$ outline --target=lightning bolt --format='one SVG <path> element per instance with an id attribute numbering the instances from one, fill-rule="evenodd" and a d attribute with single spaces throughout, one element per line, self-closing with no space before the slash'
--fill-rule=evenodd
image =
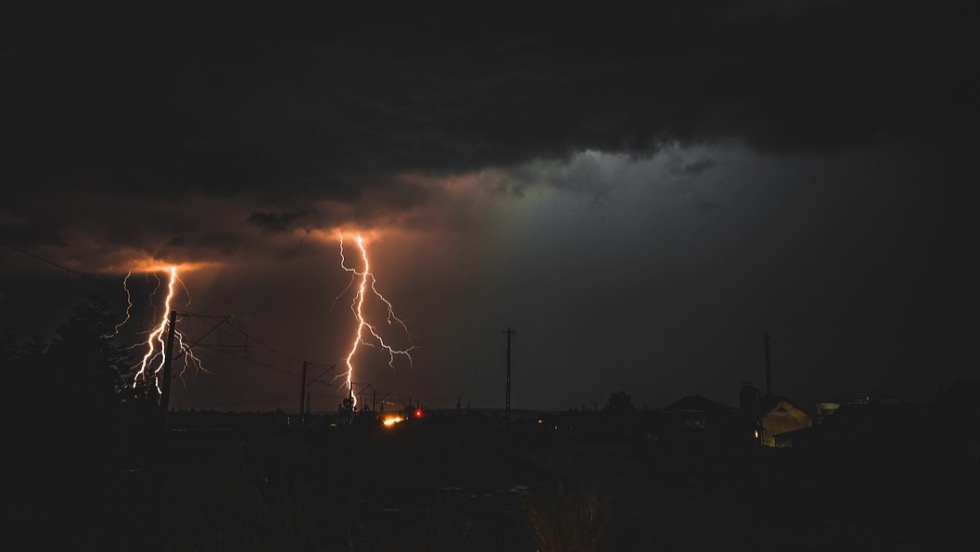
<path id="1" fill-rule="evenodd" d="M 405 349 L 398 349 L 388 344 L 378 332 L 377 327 L 367 321 L 365 313 L 365 302 L 369 294 L 383 303 L 387 312 L 387 323 L 390 328 L 395 322 L 410 336 L 407 326 L 401 319 L 396 316 L 392 304 L 376 289 L 376 279 L 370 268 L 370 263 L 363 237 L 359 234 L 354 237 L 360 251 L 363 269 L 359 271 L 354 267 L 348 267 L 344 251 L 344 234 L 339 233 L 340 245 L 341 267 L 352 274 L 348 289 L 359 279 L 356 291 L 351 304 L 351 310 L 357 322 L 356 332 L 345 360 L 347 371 L 337 375 L 345 378 L 345 383 L 353 401 L 351 407 L 356 406 L 356 397 L 353 393 L 354 358 L 361 344 L 373 347 L 380 346 L 389 356 L 388 366 L 394 369 L 395 356 L 405 356 L 412 363 L 411 351 L 415 348 L 413 344 Z"/>
<path id="2" fill-rule="evenodd" d="M 127 302 L 127 306 L 124 319 L 120 322 L 116 324 L 112 333 L 104 335 L 105 338 L 112 338 L 118 335 L 121 327 L 122 327 L 131 319 L 131 311 L 133 306 L 131 293 L 128 287 L 128 281 L 131 275 L 129 271 L 123 281 L 123 287 L 126 294 Z"/>
<path id="3" fill-rule="evenodd" d="M 146 350 L 139 365 L 139 369 L 134 378 L 134 388 L 142 380 L 148 379 L 152 373 L 158 394 L 162 394 L 160 374 L 166 363 L 165 337 L 170 329 L 170 322 L 169 318 L 178 283 L 188 296 L 186 285 L 179 278 L 177 266 L 172 265 L 163 270 L 169 274 L 167 293 L 159 322 L 149 333 L 145 342 Z M 183 335 L 175 329 L 175 340 L 184 357 L 184 363 L 181 375 L 192 365 L 198 369 L 206 372 L 200 359 L 194 355 L 189 346 L 185 344 Z M 129 298 L 130 293 L 126 283 L 128 276 L 123 285 Z M 153 294 L 159 289 L 159 278 L 158 287 Z"/>

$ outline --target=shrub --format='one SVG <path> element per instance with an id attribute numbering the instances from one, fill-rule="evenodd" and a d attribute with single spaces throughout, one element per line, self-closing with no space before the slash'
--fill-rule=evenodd
<path id="1" fill-rule="evenodd" d="M 606 543 L 611 514 L 608 499 L 598 488 L 593 486 L 577 492 L 568 492 L 561 485 L 555 496 L 536 498 L 526 497 L 523 502 L 531 532 L 538 552 L 597 552 L 603 549 Z"/>

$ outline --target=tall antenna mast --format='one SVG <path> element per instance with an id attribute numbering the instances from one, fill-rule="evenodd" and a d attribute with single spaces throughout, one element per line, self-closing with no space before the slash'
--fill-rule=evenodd
<path id="1" fill-rule="evenodd" d="M 511 336 L 517 332 L 509 328 L 502 333 L 507 333 L 507 348 L 506 371 L 506 391 L 505 414 L 505 420 L 509 425 L 510 419 L 511 391 Z"/>
<path id="2" fill-rule="evenodd" d="M 769 334 L 767 331 L 765 334 L 765 349 L 766 383 L 766 397 L 771 397 L 772 395 L 771 375 L 770 354 L 770 341 Z"/>

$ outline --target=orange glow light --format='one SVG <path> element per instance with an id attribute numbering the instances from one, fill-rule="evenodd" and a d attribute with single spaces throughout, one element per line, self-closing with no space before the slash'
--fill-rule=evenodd
<path id="1" fill-rule="evenodd" d="M 400 416 L 388 416 L 383 419 L 383 425 L 386 427 L 392 427 L 397 424 L 403 422 L 405 419 Z"/>

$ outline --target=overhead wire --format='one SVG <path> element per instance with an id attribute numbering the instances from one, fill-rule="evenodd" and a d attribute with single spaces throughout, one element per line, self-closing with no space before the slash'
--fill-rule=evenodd
<path id="1" fill-rule="evenodd" d="M 241 328 L 231 321 L 231 316 L 200 313 L 180 308 L 172 309 L 184 320 L 191 318 L 206 320 L 216 320 L 220 322 L 208 329 L 186 348 L 197 346 L 207 348 L 209 352 L 222 354 L 294 377 L 299 378 L 300 374 L 277 366 L 271 359 L 274 354 L 294 363 L 305 363 L 308 367 L 324 369 L 324 373 L 310 381 L 309 385 L 316 383 L 339 390 L 339 386 L 320 379 L 333 368 L 336 364 L 322 361 L 310 361 L 301 359 L 267 343 Z M 216 331 L 225 336 L 234 335 L 222 330 L 225 326 L 245 339 L 243 349 L 247 350 L 250 344 L 262 347 L 269 351 L 270 361 L 266 362 L 245 354 L 241 354 L 215 346 L 199 344 L 203 339 Z M 64 271 L 67 276 L 74 275 L 97 284 L 118 293 L 123 293 L 116 284 L 76 270 L 8 243 L 0 241 L 0 245 L 18 253 Z M 63 300 L 55 300 L 0 284 L 0 289 L 27 297 L 33 300 L 46 302 L 60 306 L 66 306 Z M 163 301 L 153 299 L 153 293 L 146 302 L 156 307 L 166 305 Z M 281 399 L 272 399 L 263 401 L 265 403 L 274 402 Z"/>

